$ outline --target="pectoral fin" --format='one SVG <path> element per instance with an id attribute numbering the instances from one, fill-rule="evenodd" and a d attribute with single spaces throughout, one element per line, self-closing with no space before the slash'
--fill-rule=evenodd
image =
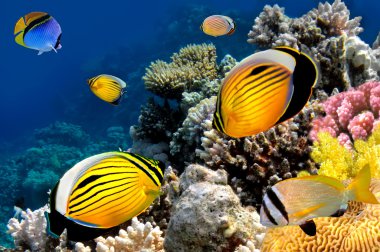
<path id="1" fill-rule="evenodd" d="M 316 226 L 314 221 L 313 220 L 309 220 L 304 223 L 305 224 L 300 225 L 300 228 L 309 236 L 315 236 L 316 234 Z"/>
<path id="2" fill-rule="evenodd" d="M 343 216 L 346 211 L 348 207 L 348 205 L 346 204 L 343 205 L 342 206 L 341 204 L 340 209 L 338 209 L 335 213 L 330 216 L 332 217 L 339 217 Z"/>

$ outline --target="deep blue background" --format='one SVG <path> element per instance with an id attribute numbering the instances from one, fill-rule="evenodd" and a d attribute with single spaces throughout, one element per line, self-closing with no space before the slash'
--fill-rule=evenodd
<path id="1" fill-rule="evenodd" d="M 198 22 L 188 23 L 194 34 L 180 34 L 177 38 L 171 33 L 167 32 L 175 20 L 185 19 L 188 14 L 189 1 L 168 0 L 156 1 L 98 0 L 88 1 L 68 0 L 64 1 L 30 0 L 0 0 L 0 18 L 0 86 L 0 140 L 15 141 L 20 136 L 30 135 L 33 129 L 44 127 L 55 120 L 68 121 L 83 125 L 85 129 L 94 130 L 98 125 L 102 130 L 109 126 L 121 124 L 126 127 L 137 122 L 138 108 L 149 94 L 143 91 L 139 97 L 129 95 L 119 107 L 114 107 L 100 100 L 91 94 L 85 80 L 93 75 L 103 73 L 98 61 L 107 56 L 107 60 L 102 62 L 109 74 L 116 74 L 125 79 L 132 90 L 143 89 L 142 77 L 144 68 L 153 60 L 171 55 L 182 45 L 204 41 L 218 41 L 201 33 L 198 28 L 202 20 L 200 16 Z M 230 52 L 239 59 L 245 55 L 234 55 L 234 50 L 242 46 L 251 47 L 246 42 L 248 31 L 255 18 L 262 10 L 264 5 L 277 3 L 286 9 L 287 16 L 298 17 L 317 6 L 318 1 L 308 0 L 288 1 L 238 0 L 204 0 L 202 1 L 191 1 L 191 6 L 203 6 L 210 15 L 217 13 L 223 14 L 232 10 L 239 17 L 234 17 L 237 21 L 237 30 L 234 36 L 219 38 L 217 46 L 219 61 L 223 55 L 218 53 Z M 41 11 L 50 13 L 61 25 L 63 31 L 62 42 L 63 47 L 57 54 L 50 52 L 37 57 L 37 51 L 21 47 L 14 42 L 13 31 L 16 21 L 22 16 L 32 11 Z M 380 11 L 380 0 L 352 1 L 346 2 L 351 12 L 351 17 L 363 15 L 362 26 L 366 30 L 359 36 L 371 45 L 380 30 L 378 19 Z M 243 20 L 249 27 L 238 24 Z M 111 116 L 106 120 L 108 112 Z M 235 42 L 242 40 L 242 44 Z M 116 66 L 112 66 L 113 59 Z M 131 79 L 135 82 L 127 82 Z M 133 73 L 134 77 L 129 76 Z"/>

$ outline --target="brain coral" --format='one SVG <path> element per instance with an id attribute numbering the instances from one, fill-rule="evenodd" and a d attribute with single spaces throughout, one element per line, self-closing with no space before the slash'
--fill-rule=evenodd
<path id="1" fill-rule="evenodd" d="M 317 232 L 316 236 L 308 236 L 297 226 L 291 226 L 269 229 L 266 234 L 261 249 L 262 252 L 271 251 L 269 252 L 284 251 L 318 251 L 343 252 L 348 251 L 352 252 L 367 251 L 377 251 L 380 247 L 380 205 L 367 204 L 355 202 L 350 202 L 348 211 L 341 218 L 335 218 L 327 217 L 314 219 L 317 227 Z M 371 190 L 380 201 L 380 180 L 376 179 L 371 182 Z"/>

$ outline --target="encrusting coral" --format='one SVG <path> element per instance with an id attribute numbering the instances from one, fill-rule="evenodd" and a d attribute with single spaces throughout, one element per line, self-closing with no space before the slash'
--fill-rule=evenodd
<path id="1" fill-rule="evenodd" d="M 338 218 L 334 217 L 326 217 L 314 219 L 317 232 L 315 236 L 308 236 L 297 226 L 290 226 L 268 229 L 261 248 L 261 252 L 308 251 L 312 252 L 325 251 L 343 252 L 348 251 L 352 252 L 369 251 L 377 251 L 380 246 L 380 222 L 378 221 L 380 217 L 380 204 L 368 204 L 356 202 L 349 202 L 349 208 L 343 216 Z M 380 201 L 380 179 L 373 179 L 369 188 Z"/>
<path id="2" fill-rule="evenodd" d="M 223 170 L 214 171 L 198 165 L 189 165 L 180 178 L 180 189 L 181 193 L 175 204 L 165 237 L 164 245 L 165 251 L 169 252 L 174 251 L 178 252 L 185 251 L 232 251 L 241 244 L 246 244 L 249 239 L 256 247 L 260 246 L 262 234 L 265 229 L 259 222 L 259 216 L 254 209 L 243 208 L 240 204 L 239 198 L 235 194 L 230 186 L 227 185 L 227 173 Z"/>
<path id="3" fill-rule="evenodd" d="M 354 89 L 334 95 L 322 103 L 325 114 L 325 116 L 317 118 L 313 120 L 313 127 L 310 133 L 310 137 L 314 142 L 317 138 L 318 131 L 327 131 L 333 136 L 338 138 L 342 144 L 349 148 L 352 144 L 352 141 L 358 139 L 366 139 L 371 133 L 373 129 L 379 122 L 380 98 L 380 82 L 367 82 Z"/>
<path id="4" fill-rule="evenodd" d="M 174 53 L 171 58 L 173 62 L 169 63 L 159 60 L 154 62 L 146 69 L 146 73 L 143 77 L 146 89 L 161 97 L 171 99 L 180 99 L 184 91 L 189 92 L 196 91 L 201 87 L 195 81 L 205 79 L 212 80 L 217 77 L 216 50 L 215 46 L 211 44 L 202 44 L 200 45 L 189 45 L 180 49 L 179 53 Z"/>
<path id="5" fill-rule="evenodd" d="M 377 53 L 360 39 L 357 35 L 364 30 L 360 26 L 361 17 L 356 17 L 350 20 L 349 18 L 350 12 L 342 0 L 336 0 L 331 4 L 327 2 L 323 4 L 320 2 L 318 8 L 310 11 L 306 14 L 299 18 L 289 18 L 284 13 L 284 8 L 281 8 L 277 5 L 272 6 L 266 5 L 262 13 L 256 19 L 251 31 L 248 33 L 248 42 L 263 47 L 271 48 L 277 46 L 287 45 L 306 52 L 317 59 L 319 63 L 321 71 L 321 81 L 316 88 L 321 88 L 330 93 L 334 87 L 344 90 L 352 86 L 356 86 L 368 80 L 379 79 L 380 64 L 376 58 Z"/>
<path id="6" fill-rule="evenodd" d="M 314 142 L 314 146 L 311 155 L 314 161 L 320 163 L 320 169 L 318 170 L 318 174 L 329 176 L 342 180 L 355 177 L 355 176 L 364 166 L 368 164 L 371 170 L 371 176 L 375 178 L 380 178 L 380 127 L 377 127 L 372 134 L 367 140 L 356 140 L 351 148 L 349 149 L 340 144 L 338 139 L 333 137 L 328 132 L 322 132 L 318 134 L 318 141 Z"/>

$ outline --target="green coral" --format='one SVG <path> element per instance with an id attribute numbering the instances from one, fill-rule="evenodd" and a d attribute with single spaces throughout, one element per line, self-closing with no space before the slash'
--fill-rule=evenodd
<path id="1" fill-rule="evenodd" d="M 367 164 L 370 166 L 372 177 L 376 178 L 380 178 L 380 127 L 378 127 L 366 141 L 362 140 L 355 140 L 353 150 L 348 150 L 338 142 L 338 139 L 333 137 L 328 133 L 324 132 L 319 133 L 318 136 L 319 141 L 314 142 L 313 150 L 311 156 L 314 160 L 320 164 L 319 174 L 336 178 L 340 180 L 344 180 L 355 177 L 356 174 Z"/>

